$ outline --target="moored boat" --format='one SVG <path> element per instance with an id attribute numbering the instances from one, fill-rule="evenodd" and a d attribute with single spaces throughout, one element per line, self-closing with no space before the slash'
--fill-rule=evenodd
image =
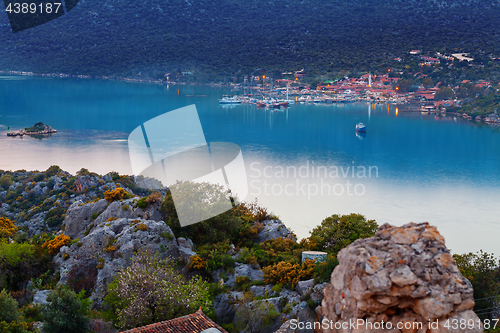
<path id="1" fill-rule="evenodd" d="M 239 97 L 235 96 L 232 97 L 228 96 L 223 96 L 223 98 L 219 99 L 219 104 L 241 104 L 242 102 L 242 101 Z"/>
<path id="2" fill-rule="evenodd" d="M 366 126 L 362 123 L 358 123 L 356 126 L 356 131 L 359 132 L 363 133 L 366 132 Z"/>

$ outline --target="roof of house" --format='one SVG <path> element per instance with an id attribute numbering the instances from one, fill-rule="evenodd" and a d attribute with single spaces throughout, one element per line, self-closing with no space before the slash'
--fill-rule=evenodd
<path id="1" fill-rule="evenodd" d="M 121 332 L 122 333 L 179 333 L 183 332 L 188 333 L 200 333 L 211 328 L 215 328 L 222 333 L 227 333 L 227 331 L 222 328 L 205 315 L 200 308 L 197 312 L 181 317 L 170 320 L 144 326 Z"/>

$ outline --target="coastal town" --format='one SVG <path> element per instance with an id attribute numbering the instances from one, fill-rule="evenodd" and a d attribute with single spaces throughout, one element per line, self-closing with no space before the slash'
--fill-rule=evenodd
<path id="1" fill-rule="evenodd" d="M 420 50 L 411 50 L 407 54 L 390 59 L 390 64 L 385 73 L 357 73 L 346 71 L 345 75 L 340 75 L 342 71 L 333 79 L 318 80 L 317 75 L 303 70 L 287 71 L 271 75 L 264 69 L 255 70 L 252 74 L 238 78 L 233 76 L 229 82 L 209 83 L 201 83 L 188 80 L 194 76 L 195 70 L 184 70 L 177 73 L 165 73 L 161 79 L 153 79 L 139 73 L 134 77 L 75 75 L 56 73 L 45 74 L 17 71 L 0 71 L 0 74 L 51 77 L 112 80 L 128 82 L 170 85 L 191 85 L 204 84 L 216 87 L 230 87 L 234 95 L 226 95 L 219 99 L 219 104 L 252 104 L 260 108 L 276 109 L 289 107 L 290 104 L 303 103 L 328 104 L 362 102 L 398 105 L 400 112 L 418 112 L 422 114 L 450 115 L 459 116 L 465 119 L 499 125 L 500 119 L 497 108 L 490 112 L 461 112 L 461 106 L 479 97 L 498 93 L 498 82 L 492 82 L 489 78 L 475 79 L 464 79 L 451 85 L 444 80 L 435 82 L 431 77 L 436 77 L 435 73 L 440 71 L 444 68 L 458 71 L 462 68 L 485 67 L 474 63 L 474 58 L 465 52 L 448 55 L 439 52 L 433 53 Z M 490 65 L 500 63 L 500 58 L 491 56 L 489 60 Z M 28 134 L 20 131 L 7 134 L 13 136 Z M 476 108 L 472 111 L 483 111 Z M 416 64 L 417 68 L 410 68 Z"/>
<path id="2" fill-rule="evenodd" d="M 449 56 L 438 53 L 434 57 L 422 55 L 422 50 L 413 50 L 408 53 L 413 61 L 418 60 L 421 68 L 414 73 L 399 69 L 395 66 L 387 69 L 387 73 L 377 74 L 368 73 L 353 77 L 346 76 L 330 80 L 320 81 L 313 85 L 304 85 L 303 80 L 308 74 L 302 69 L 294 72 L 284 72 L 280 74 L 286 79 L 271 79 L 264 74 L 260 76 L 245 77 L 243 83 L 232 84 L 235 91 L 243 90 L 243 94 L 231 96 L 226 96 L 218 101 L 222 104 L 254 104 L 258 107 L 275 108 L 282 108 L 294 103 L 324 103 L 328 104 L 358 102 L 364 102 L 402 106 L 399 112 L 418 112 L 422 114 L 455 115 L 470 120 L 492 124 L 500 124 L 500 119 L 496 109 L 490 114 L 473 116 L 467 112 L 459 112 L 461 106 L 472 99 L 498 92 L 498 83 L 485 79 L 471 80 L 465 79 L 452 86 L 442 81 L 434 83 L 429 74 L 429 70 L 438 70 L 442 60 L 449 67 L 464 63 L 468 64 L 474 60 L 465 53 L 457 53 Z M 401 63 L 403 58 L 393 58 L 393 62 Z M 499 62 L 500 58 L 492 57 L 490 62 Z M 411 74 L 411 80 L 402 78 Z"/>

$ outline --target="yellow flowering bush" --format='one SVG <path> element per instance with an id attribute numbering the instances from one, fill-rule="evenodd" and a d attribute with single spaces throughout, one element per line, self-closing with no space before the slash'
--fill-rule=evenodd
<path id="1" fill-rule="evenodd" d="M 104 195 L 106 200 L 111 203 L 117 200 L 127 199 L 132 197 L 133 195 L 128 192 L 123 188 L 122 187 L 118 187 L 113 190 L 109 191 L 105 191 Z"/>
<path id="2" fill-rule="evenodd" d="M 190 264 L 190 268 L 193 269 L 201 270 L 205 269 L 206 265 L 206 263 L 201 257 L 197 255 L 194 255 L 190 257 L 191 260 Z"/>
<path id="3" fill-rule="evenodd" d="M 70 237 L 62 234 L 57 236 L 53 239 L 49 241 L 45 241 L 42 246 L 43 247 L 48 249 L 50 254 L 52 255 L 58 252 L 61 247 L 69 244 L 70 240 Z"/>
<path id="4" fill-rule="evenodd" d="M 9 238 L 16 234 L 18 229 L 9 218 L 4 217 L 0 217 L 0 238 Z"/>
<path id="5" fill-rule="evenodd" d="M 142 223 L 141 224 L 137 224 L 136 227 L 139 230 L 144 231 L 148 229 L 148 226 L 146 224 Z"/>
<path id="6" fill-rule="evenodd" d="M 301 265 L 297 263 L 293 264 L 288 262 L 282 261 L 274 265 L 267 266 L 262 269 L 265 283 L 274 284 L 281 284 L 289 286 L 293 288 L 299 281 L 304 280 L 311 279 L 315 265 L 315 260 L 305 260 L 303 264 Z"/>

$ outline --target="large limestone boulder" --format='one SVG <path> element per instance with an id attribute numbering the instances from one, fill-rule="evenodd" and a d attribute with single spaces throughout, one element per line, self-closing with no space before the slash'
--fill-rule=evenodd
<path id="1" fill-rule="evenodd" d="M 229 277 L 225 284 L 231 287 L 234 287 L 237 277 L 248 277 L 252 281 L 263 281 L 263 273 L 258 264 L 257 267 L 247 264 L 243 264 L 237 263 L 233 274 L 229 275 Z"/>
<path id="2" fill-rule="evenodd" d="M 40 290 L 36 292 L 33 299 L 33 303 L 36 304 L 43 305 L 48 303 L 47 300 L 47 296 L 53 291 L 51 290 Z"/>
<path id="3" fill-rule="evenodd" d="M 482 328 L 477 326 L 478 318 L 472 310 L 474 305 L 473 291 L 459 271 L 449 251 L 445 246 L 444 239 L 435 228 L 427 223 L 415 224 L 411 223 L 400 227 L 396 227 L 386 224 L 380 227 L 373 238 L 357 240 L 338 254 L 339 264 L 332 273 L 331 282 L 325 289 L 322 304 L 322 314 L 325 320 L 331 323 L 324 332 L 371 332 L 438 333 L 465 332 L 470 333 L 483 332 Z M 477 323 L 474 328 L 453 329 L 454 319 Z M 349 323 L 354 321 L 361 323 L 352 327 Z M 379 326 L 383 322 L 385 326 Z"/>
<path id="4" fill-rule="evenodd" d="M 108 204 L 106 200 L 103 199 L 96 202 L 85 204 L 78 202 L 73 203 L 68 209 L 65 215 L 65 220 L 63 221 L 64 233 L 72 239 L 80 237 L 83 237 L 85 231 L 89 225 L 94 222 L 93 216 L 99 214 L 107 208 Z"/>
<path id="5" fill-rule="evenodd" d="M 261 243 L 265 241 L 270 239 L 283 238 L 287 238 L 291 239 L 296 240 L 292 233 L 287 228 L 284 223 L 280 220 L 266 220 L 262 222 L 264 228 L 258 233 L 258 238 L 255 243 Z"/>
<path id="6" fill-rule="evenodd" d="M 112 280 L 114 275 L 121 269 L 130 265 L 134 252 L 141 249 L 146 249 L 154 253 L 159 253 L 163 257 L 169 257 L 175 260 L 180 260 L 179 247 L 172 231 L 163 221 L 157 221 L 140 219 L 119 218 L 119 219 L 103 222 L 92 228 L 89 234 L 70 246 L 62 247 L 54 259 L 56 265 L 59 269 L 61 278 L 59 283 L 66 283 L 71 276 L 70 273 L 74 268 L 82 270 L 98 268 L 95 280 L 95 287 L 91 296 L 95 307 L 99 307 L 107 291 L 107 286 Z"/>
<path id="7" fill-rule="evenodd" d="M 98 225 L 107 222 L 109 219 L 124 218 L 132 219 L 137 218 L 142 218 L 148 220 L 161 220 L 160 204 L 151 205 L 143 210 L 137 206 L 138 198 L 125 199 L 127 200 L 116 201 L 109 203 L 104 199 L 94 202 L 84 204 L 80 201 L 76 201 L 69 207 L 63 224 L 64 234 L 73 239 L 83 237 L 86 230 L 89 230 Z"/>

